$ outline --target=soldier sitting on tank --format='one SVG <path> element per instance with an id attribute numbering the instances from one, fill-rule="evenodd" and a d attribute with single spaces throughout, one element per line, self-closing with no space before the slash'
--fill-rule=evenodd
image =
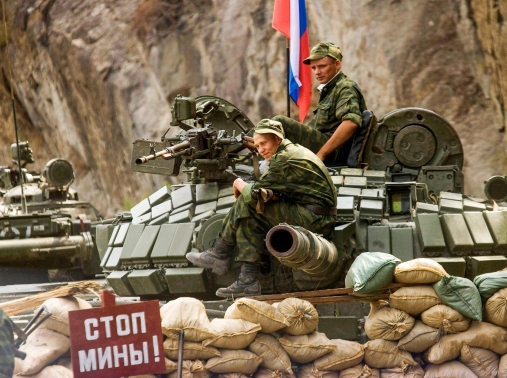
<path id="1" fill-rule="evenodd" d="M 259 295 L 262 290 L 258 278 L 261 255 L 265 249 L 264 239 L 269 230 L 280 223 L 301 226 L 313 232 L 321 234 L 328 240 L 332 239 L 335 222 L 337 194 L 328 171 L 320 159 L 311 151 L 284 138 L 284 131 L 280 122 L 264 119 L 258 123 L 254 130 L 254 143 L 261 155 L 270 162 L 269 168 L 259 179 L 252 183 L 248 183 L 239 178 L 234 181 L 233 188 L 237 200 L 223 221 L 221 232 L 213 247 L 201 253 L 191 252 L 186 255 L 187 259 L 196 266 L 212 269 L 215 274 L 223 275 L 229 270 L 234 250 L 237 246 L 237 254 L 235 260 L 242 263 L 239 278 L 230 287 L 217 289 L 216 295 L 220 297 Z"/>
<path id="2" fill-rule="evenodd" d="M 362 115 L 366 108 L 365 100 L 357 84 L 346 76 L 341 70 L 342 53 L 339 47 L 329 42 L 321 42 L 312 48 L 310 56 L 302 62 L 310 66 L 320 84 L 317 88 L 320 93 L 318 107 L 314 111 L 314 118 L 306 125 L 284 116 L 276 116 L 272 119 L 282 123 L 286 137 L 294 143 L 298 143 L 314 152 L 319 158 L 327 164 L 345 166 L 351 149 L 353 136 L 356 131 L 362 124 Z"/>

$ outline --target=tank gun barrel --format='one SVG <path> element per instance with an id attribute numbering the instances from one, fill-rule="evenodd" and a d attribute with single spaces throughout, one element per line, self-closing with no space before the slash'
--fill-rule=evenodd
<path id="1" fill-rule="evenodd" d="M 155 159 L 159 157 L 162 157 L 166 159 L 169 159 L 185 154 L 190 146 L 190 140 L 185 140 L 180 143 L 149 155 L 140 157 L 135 160 L 136 165 L 140 165 L 147 162 L 147 161 Z"/>
<path id="2" fill-rule="evenodd" d="M 272 228 L 268 233 L 266 237 L 266 243 L 268 251 L 279 260 L 281 264 L 295 269 L 299 269 L 312 276 L 320 276 L 326 273 L 332 273 L 338 264 L 338 252 L 335 245 L 319 235 L 313 233 L 299 226 L 292 226 L 285 224 L 281 224 Z"/>

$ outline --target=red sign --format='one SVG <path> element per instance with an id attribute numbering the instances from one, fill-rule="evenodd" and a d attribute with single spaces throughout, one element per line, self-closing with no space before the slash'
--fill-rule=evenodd
<path id="1" fill-rule="evenodd" d="M 161 321 L 158 300 L 132 304 L 103 307 L 69 312 L 71 354 L 74 377 L 79 378 L 116 377 L 165 372 L 165 364 L 162 340 Z"/>

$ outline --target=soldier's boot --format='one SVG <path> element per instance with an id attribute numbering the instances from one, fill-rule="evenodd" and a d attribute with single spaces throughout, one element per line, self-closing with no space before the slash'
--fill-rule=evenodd
<path id="1" fill-rule="evenodd" d="M 218 237 L 211 248 L 201 253 L 197 252 L 190 252 L 186 254 L 186 258 L 194 265 L 202 268 L 211 269 L 213 273 L 220 275 L 227 273 L 231 264 L 232 253 L 236 245 L 227 243 L 223 238 Z"/>
<path id="2" fill-rule="evenodd" d="M 261 287 L 260 283 L 258 279 L 259 269 L 259 265 L 254 263 L 242 263 L 241 269 L 238 280 L 228 287 L 226 288 L 221 288 L 216 291 L 216 296 L 225 298 L 238 297 L 260 295 L 261 293 Z"/>

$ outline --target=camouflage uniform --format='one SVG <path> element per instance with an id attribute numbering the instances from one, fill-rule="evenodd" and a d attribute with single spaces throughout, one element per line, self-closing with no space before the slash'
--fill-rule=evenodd
<path id="1" fill-rule="evenodd" d="M 316 154 L 321 148 L 330 138 L 341 123 L 346 120 L 350 120 L 360 126 L 362 123 L 362 112 L 367 109 L 364 98 L 357 84 L 340 71 L 337 75 L 326 84 L 322 90 L 317 108 L 314 111 L 314 117 L 307 126 L 303 124 L 284 116 L 276 116 L 272 119 L 282 123 L 286 138 L 292 141 L 306 147 Z M 351 147 L 352 141 L 351 137 L 346 143 L 338 148 L 331 154 L 327 156 L 325 162 L 330 163 L 335 162 L 341 165 L 347 165 L 347 157 Z"/>
<path id="2" fill-rule="evenodd" d="M 302 205 L 309 204 L 328 208 L 336 208 L 336 190 L 326 168 L 317 156 L 307 149 L 284 139 L 271 159 L 268 171 L 256 181 L 247 185 L 224 220 L 221 233 L 221 237 L 230 244 L 236 244 L 238 248 L 237 261 L 248 262 L 252 263 L 260 260 L 260 256 L 264 248 L 264 240 L 267 233 L 271 228 L 281 223 L 301 226 L 311 231 L 322 234 L 328 239 L 332 238 L 335 221 L 335 216 L 316 215 Z M 261 188 L 284 194 L 284 201 L 268 201 L 262 214 L 256 213 L 256 205 L 257 201 L 252 191 Z"/>
<path id="3" fill-rule="evenodd" d="M 0 308 L 0 378 L 12 377 L 14 366 L 13 343 L 13 332 L 12 327 L 8 318 Z"/>

